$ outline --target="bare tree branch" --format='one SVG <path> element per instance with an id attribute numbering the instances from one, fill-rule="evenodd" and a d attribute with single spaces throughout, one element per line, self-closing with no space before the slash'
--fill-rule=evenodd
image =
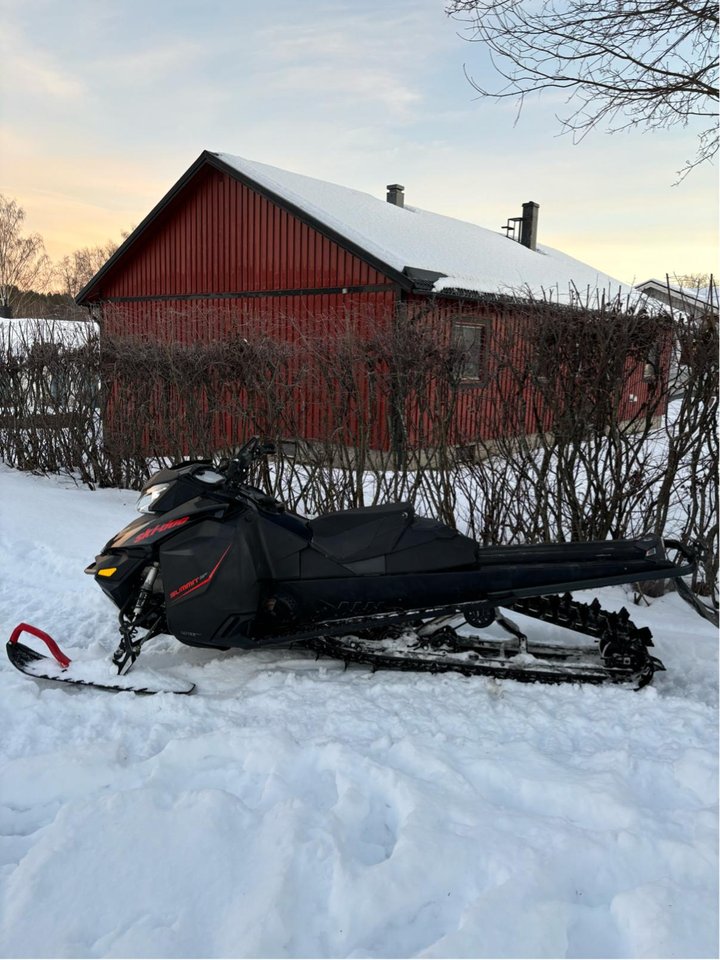
<path id="1" fill-rule="evenodd" d="M 718 7 L 702 0 L 522 0 L 449 0 L 445 11 L 464 25 L 469 40 L 485 44 L 496 72 L 507 82 L 498 89 L 491 90 L 467 76 L 480 95 L 499 99 L 516 98 L 520 106 L 528 93 L 557 89 L 568 91 L 568 114 L 557 119 L 578 140 L 603 123 L 613 133 L 635 124 L 651 129 L 685 126 L 695 118 L 706 118 L 708 126 L 698 134 L 696 155 L 680 171 L 681 177 L 697 165 L 713 158 L 718 150 L 717 102 L 718 98 Z"/>
<path id="2" fill-rule="evenodd" d="M 60 285 L 63 293 L 74 298 L 93 277 L 113 254 L 117 250 L 118 244 L 109 239 L 105 244 L 90 248 L 80 248 L 65 256 L 55 267 L 55 279 Z"/>
<path id="3" fill-rule="evenodd" d="M 43 240 L 39 234 L 23 235 L 22 227 L 26 212 L 15 201 L 0 194 L 0 316 L 11 316 L 25 292 L 44 285 L 49 273 L 50 262 L 45 254 Z"/>

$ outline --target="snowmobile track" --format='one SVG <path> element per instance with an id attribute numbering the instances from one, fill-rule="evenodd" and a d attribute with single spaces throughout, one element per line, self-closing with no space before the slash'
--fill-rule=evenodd
<path id="1" fill-rule="evenodd" d="M 597 600 L 589 604 L 574 601 L 570 594 L 538 597 L 517 601 L 508 608 L 524 615 L 599 640 L 598 645 L 591 647 L 525 644 L 526 638 L 518 631 L 514 639 L 492 640 L 459 634 L 452 627 L 444 626 L 427 638 L 416 635 L 411 639 L 397 626 L 383 633 L 366 620 L 366 630 L 359 630 L 357 635 L 333 636 L 328 635 L 299 641 L 297 645 L 306 647 L 319 655 L 365 664 L 373 668 L 436 673 L 458 672 L 466 676 L 478 675 L 526 682 L 561 683 L 632 683 L 638 689 L 650 682 L 655 671 L 665 669 L 661 662 L 646 651 L 653 641 L 649 629 L 636 627 L 625 608 L 618 612 L 605 611 Z M 405 624 L 407 628 L 423 627 L 416 622 Z M 499 614 L 498 623 L 512 623 Z"/>

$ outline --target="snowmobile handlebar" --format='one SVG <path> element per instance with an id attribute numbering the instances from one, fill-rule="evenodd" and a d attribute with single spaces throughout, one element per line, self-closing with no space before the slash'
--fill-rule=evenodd
<path id="1" fill-rule="evenodd" d="M 262 441 L 256 436 L 249 439 L 234 456 L 222 462 L 219 468 L 225 472 L 228 483 L 234 486 L 243 484 L 246 479 L 252 464 L 256 461 L 274 453 L 276 449 L 274 443 Z"/>

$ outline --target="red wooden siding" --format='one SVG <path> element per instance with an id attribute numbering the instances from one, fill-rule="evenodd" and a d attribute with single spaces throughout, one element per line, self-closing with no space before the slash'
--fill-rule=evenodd
<path id="1" fill-rule="evenodd" d="M 104 278 L 93 296 L 100 300 L 178 295 L 250 293 L 261 291 L 299 290 L 391 284 L 390 280 L 366 263 L 268 199 L 236 180 L 207 166 L 182 190 Z"/>
<path id="2" fill-rule="evenodd" d="M 511 433 L 513 429 L 524 430 L 525 424 L 511 424 L 502 421 L 502 412 L 508 405 L 500 400 L 510 395 L 511 385 L 508 371 L 499 371 L 492 359 L 497 356 L 501 332 L 503 342 L 508 341 L 508 328 L 513 326 L 513 314 L 500 306 L 469 300 L 437 299 L 432 316 L 432 321 L 442 342 L 447 343 L 452 333 L 452 325 L 455 320 L 476 321 L 486 326 L 485 349 L 486 370 L 483 379 L 476 383 L 471 381 L 460 386 L 451 429 L 450 442 L 461 444 L 471 443 L 481 437 L 487 439 Z M 426 308 L 427 302 L 423 297 L 413 296 L 409 301 L 419 309 Z M 428 436 L 432 433 L 432 426 L 426 423 L 425 431 Z"/>
<path id="3" fill-rule="evenodd" d="M 131 337 L 169 343 L 222 340 L 233 332 L 241 336 L 271 329 L 274 337 L 288 342 L 329 332 L 349 315 L 367 330 L 392 315 L 399 293 L 397 285 L 366 262 L 251 188 L 207 165 L 172 200 L 99 283 L 92 296 L 103 304 L 103 333 L 110 337 Z M 328 435 L 328 399 L 309 386 L 304 395 L 294 399 L 299 432 L 309 439 L 323 439 Z M 228 422 L 216 425 L 216 444 L 238 440 L 236 424 Z M 373 444 L 387 446 L 386 416 L 381 410 L 374 426 Z M 352 417 L 342 426 L 347 442 L 351 442 L 355 424 Z"/>
<path id="4" fill-rule="evenodd" d="M 448 427 L 442 423 L 444 399 L 435 387 L 429 387 L 430 396 L 413 399 L 416 409 L 403 411 L 409 443 L 433 442 L 441 428 L 446 442 L 461 444 L 538 430 L 531 408 L 537 399 L 521 393 L 516 406 L 512 402 L 514 386 L 510 367 L 524 349 L 522 337 L 512 335 L 522 321 L 509 305 L 401 294 L 399 283 L 369 262 L 244 183 L 206 163 L 160 208 L 155 218 L 96 282 L 87 301 L 101 304 L 104 336 L 186 344 L 223 340 L 234 334 L 252 339 L 263 335 L 291 344 L 303 338 L 340 335 L 349 321 L 355 333 L 366 337 L 392 317 L 400 299 L 424 317 L 441 343 L 449 342 L 453 319 L 466 318 L 486 324 L 488 369 L 482 382 L 462 384 Z M 306 379 L 289 400 L 299 435 L 311 440 L 332 438 L 356 446 L 361 419 L 351 408 L 342 424 L 334 423 L 329 398 L 336 387 L 319 377 Z M 391 444 L 388 398 L 371 395 L 366 372 L 356 372 L 359 406 L 371 412 L 371 447 L 385 449 Z M 242 419 L 219 418 L 213 427 L 215 447 L 238 441 Z M 631 416 L 631 392 L 641 405 L 648 393 L 639 367 L 623 401 Z M 243 388 L 226 385 L 240 404 Z M 502 351 L 511 364 L 502 363 Z"/>
<path id="5" fill-rule="evenodd" d="M 520 388 L 512 370 L 522 371 L 528 345 L 523 336 L 523 323 L 534 322 L 525 310 L 522 320 L 510 305 L 490 304 L 476 301 L 438 298 L 434 305 L 431 320 L 439 339 L 447 343 L 454 321 L 473 321 L 485 325 L 485 376 L 476 383 L 470 380 L 459 387 L 456 405 L 448 431 L 450 442 L 460 445 L 472 445 L 480 439 L 488 441 L 502 437 L 534 434 L 551 429 L 551 415 L 544 412 L 542 398 L 529 386 Z M 628 358 L 625 367 L 619 413 L 622 420 L 633 420 L 645 407 L 654 388 L 653 384 L 644 380 L 644 362 Z M 426 404 L 429 413 L 418 413 L 415 419 L 416 437 L 433 437 L 432 411 L 441 409 L 441 397 Z M 657 372 L 660 380 L 667 377 L 669 350 L 667 343 L 661 350 Z M 408 301 L 420 310 L 427 310 L 427 299 L 413 295 Z M 548 376 L 563 376 L 562 370 L 548 370 Z M 658 412 L 665 413 L 665 404 Z"/>
<path id="6" fill-rule="evenodd" d="M 105 305 L 103 333 L 111 338 L 130 337 L 164 343 L 186 343 L 224 339 L 232 332 L 255 343 L 264 336 L 293 345 L 300 340 L 326 339 L 341 329 L 348 316 L 354 322 L 365 318 L 368 333 L 374 323 L 392 315 L 395 305 L 395 292 L 346 295 L 317 295 L 261 297 L 244 300 L 212 299 L 205 301 L 140 301 Z M 322 370 L 299 371 L 296 359 L 290 362 L 290 383 L 304 386 L 294 386 L 290 394 L 290 406 L 286 418 L 287 422 L 296 424 L 296 430 L 288 430 L 288 438 L 296 434 L 310 440 L 327 439 L 330 426 L 333 432 L 341 427 L 343 442 L 352 445 L 357 424 L 353 416 L 341 424 L 331 424 L 334 412 L 318 382 L 322 382 Z M 387 448 L 387 425 L 385 410 L 381 408 L 373 422 L 373 447 Z M 218 425 L 217 446 L 240 440 L 234 424 Z M 296 357 L 306 356 L 300 349 Z"/>

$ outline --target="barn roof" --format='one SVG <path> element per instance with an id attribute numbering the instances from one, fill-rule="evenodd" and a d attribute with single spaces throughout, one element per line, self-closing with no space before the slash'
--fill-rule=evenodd
<path id="1" fill-rule="evenodd" d="M 631 287 L 553 248 L 541 245 L 534 251 L 500 233 L 474 224 L 407 205 L 400 207 L 364 192 L 220 152 L 217 157 L 224 164 L 275 194 L 401 273 L 408 268 L 442 274 L 433 284 L 434 292 L 462 290 L 478 293 L 547 295 L 562 301 L 573 299 L 573 289 L 583 298 L 598 291 L 615 295 L 630 293 Z"/>
<path id="2" fill-rule="evenodd" d="M 365 254 L 372 262 L 409 288 L 434 293 L 546 298 L 562 302 L 578 300 L 591 305 L 599 299 L 625 299 L 633 288 L 558 250 L 539 244 L 534 251 L 498 232 L 461 220 L 437 214 L 407 204 L 401 207 L 360 191 L 233 155 L 204 151 L 76 298 L 79 304 L 87 301 L 99 281 L 204 165 L 209 164 L 253 187 L 361 255 Z"/>

